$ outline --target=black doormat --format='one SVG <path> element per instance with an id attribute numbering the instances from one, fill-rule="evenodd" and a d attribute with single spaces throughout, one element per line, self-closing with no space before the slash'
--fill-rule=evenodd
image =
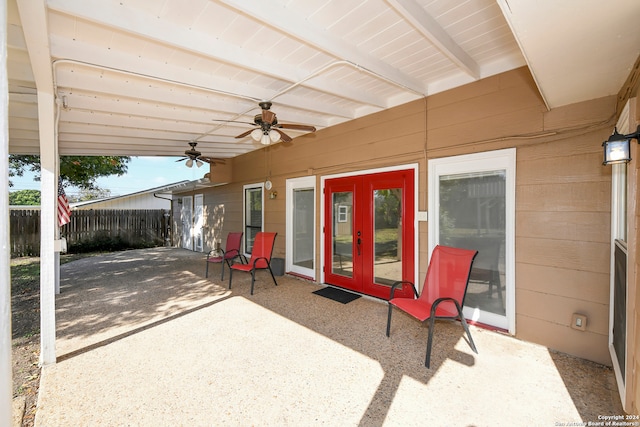
<path id="1" fill-rule="evenodd" d="M 331 287 L 327 287 L 311 292 L 313 293 L 322 296 L 341 303 L 346 304 L 356 299 L 360 298 L 360 295 L 349 292 L 339 289 Z"/>

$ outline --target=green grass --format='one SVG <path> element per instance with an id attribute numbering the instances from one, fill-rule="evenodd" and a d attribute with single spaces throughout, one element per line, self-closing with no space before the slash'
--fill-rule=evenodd
<path id="1" fill-rule="evenodd" d="M 397 256 L 398 251 L 397 247 L 398 243 L 398 228 L 388 228 L 384 229 L 377 229 L 375 233 L 376 255 L 378 257 L 388 256 L 393 257 Z M 352 234 L 337 236 L 334 239 L 337 244 L 348 244 L 352 242 Z"/>
<path id="2" fill-rule="evenodd" d="M 377 229 L 375 233 L 375 242 L 385 244 L 385 243 L 396 242 L 398 241 L 398 228 L 388 228 L 386 229 Z M 352 234 L 346 234 L 344 235 L 337 236 L 333 239 L 338 243 L 347 243 L 352 241 Z"/>
<path id="3" fill-rule="evenodd" d="M 22 257 L 20 258 L 14 258 L 10 260 L 10 264 L 12 291 L 14 292 L 34 283 L 39 283 L 40 275 L 40 257 Z M 84 253 L 80 254 L 62 254 L 60 257 L 60 265 L 79 259 L 97 255 L 99 253 Z"/>
<path id="4" fill-rule="evenodd" d="M 398 228 L 387 228 L 385 229 L 380 229 L 376 230 L 375 237 L 375 242 L 379 244 L 387 244 L 393 242 L 398 242 Z"/>

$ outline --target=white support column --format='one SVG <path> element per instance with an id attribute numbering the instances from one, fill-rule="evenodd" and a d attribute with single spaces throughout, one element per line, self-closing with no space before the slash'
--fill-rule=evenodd
<path id="1" fill-rule="evenodd" d="M 55 363 L 55 294 L 57 275 L 56 270 L 59 266 L 54 243 L 57 231 L 57 175 L 58 156 L 55 119 L 55 97 L 49 41 L 46 4 L 45 0 L 16 0 L 38 94 L 38 109 L 41 167 L 41 225 L 40 268 L 41 346 L 40 361 L 42 365 Z"/>
<path id="2" fill-rule="evenodd" d="M 56 363 L 55 344 L 55 300 L 57 273 L 59 259 L 55 252 L 55 238 L 58 226 L 57 219 L 57 171 L 58 155 L 54 136 L 55 116 L 55 100 L 53 94 L 44 92 L 38 91 L 38 104 L 41 171 L 41 231 L 40 254 L 40 312 L 41 348 L 40 361 L 42 365 Z"/>
<path id="3" fill-rule="evenodd" d="M 12 425 L 12 396 L 11 325 L 11 291 L 10 268 L 10 243 L 8 227 L 0 227 L 0 425 Z M 8 85 L 6 72 L 2 72 L 0 79 L 0 176 L 0 182 L 0 217 L 9 219 L 8 196 Z M 6 0 L 1 0 L 0 5 L 0 40 L 6 40 L 7 34 L 7 9 Z M 6 43 L 1 43 L 0 48 L 0 70 L 6 70 L 6 64 L 7 50 Z"/>

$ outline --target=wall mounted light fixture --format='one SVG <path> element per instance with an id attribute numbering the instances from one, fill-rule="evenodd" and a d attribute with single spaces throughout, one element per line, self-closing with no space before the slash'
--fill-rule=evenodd
<path id="1" fill-rule="evenodd" d="M 640 136 L 640 126 L 638 126 L 636 132 L 625 135 L 618 133 L 617 128 L 614 129 L 614 133 L 610 136 L 608 140 L 603 142 L 604 156 L 603 165 L 629 162 L 631 160 L 630 153 L 630 140 L 633 139 L 639 140 Z"/>

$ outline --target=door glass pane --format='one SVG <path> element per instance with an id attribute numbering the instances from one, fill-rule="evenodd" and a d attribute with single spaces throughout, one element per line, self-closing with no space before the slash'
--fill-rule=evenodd
<path id="1" fill-rule="evenodd" d="M 396 281 L 402 280 L 402 203 L 402 188 L 373 190 L 374 220 L 374 277 L 375 283 L 390 286 Z"/>
<path id="2" fill-rule="evenodd" d="M 314 242 L 313 238 L 314 226 L 314 190 L 312 189 L 295 189 L 293 192 L 293 207 L 294 211 L 293 220 L 293 264 L 302 267 L 312 269 L 314 268 L 314 262 L 313 258 L 314 252 L 313 248 Z"/>
<path id="3" fill-rule="evenodd" d="M 245 240 L 245 253 L 251 253 L 256 234 L 262 230 L 262 188 L 250 188 L 245 190 Z"/>
<path id="4" fill-rule="evenodd" d="M 502 315 L 506 315 L 504 298 L 505 282 L 505 256 L 506 214 L 505 183 L 506 173 L 503 169 L 494 171 L 462 174 L 441 175 L 439 181 L 440 230 L 439 243 L 446 245 L 478 250 L 479 252 L 474 262 L 464 306 Z"/>
<path id="5" fill-rule="evenodd" d="M 192 219 L 192 196 L 187 196 L 182 198 L 181 220 L 182 224 L 182 248 L 192 250 Z"/>
<path id="6" fill-rule="evenodd" d="M 332 273 L 349 277 L 353 277 L 353 258 L 352 254 L 353 242 L 353 192 L 337 192 L 332 194 L 333 218 L 332 257 Z"/>
<path id="7" fill-rule="evenodd" d="M 203 251 L 203 227 L 204 223 L 203 206 L 203 196 L 199 195 L 196 195 L 194 200 L 195 204 L 194 217 L 194 231 L 195 247 L 195 251 Z"/>

